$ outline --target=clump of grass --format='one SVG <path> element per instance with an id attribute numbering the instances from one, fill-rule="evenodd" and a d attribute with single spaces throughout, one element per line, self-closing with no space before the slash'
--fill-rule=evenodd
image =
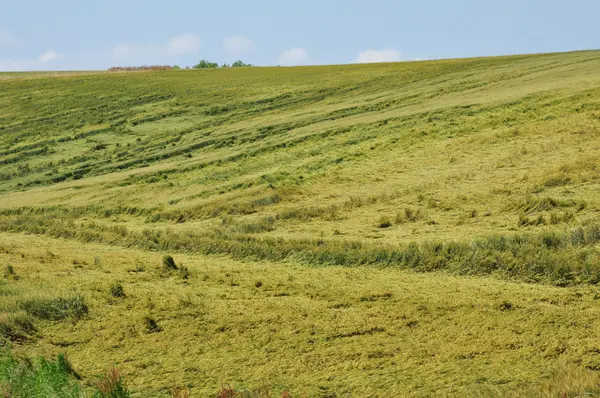
<path id="1" fill-rule="evenodd" d="M 537 215 L 539 216 L 534 217 L 530 217 L 522 213 L 519 217 L 518 222 L 518 226 L 536 226 L 545 225 L 547 222 L 545 216 L 542 214 Z"/>
<path id="2" fill-rule="evenodd" d="M 79 294 L 75 294 L 70 297 L 42 298 L 34 298 L 23 301 L 20 305 L 23 310 L 30 315 L 39 319 L 56 321 L 70 318 L 76 321 L 80 319 L 88 313 L 88 308 L 83 297 Z"/>
<path id="3" fill-rule="evenodd" d="M 390 218 L 386 216 L 382 216 L 379 220 L 377 224 L 379 229 L 386 229 L 392 227 L 392 222 Z"/>
<path id="4" fill-rule="evenodd" d="M 14 267 L 10 264 L 8 264 L 5 270 L 4 277 L 6 279 L 18 280 L 19 278 L 16 274 Z"/>
<path id="5" fill-rule="evenodd" d="M 270 232 L 275 230 L 275 217 L 269 216 L 257 220 L 249 221 L 244 222 L 239 224 L 235 227 L 238 232 L 248 234 L 255 234 L 265 232 Z"/>
<path id="6" fill-rule="evenodd" d="M 122 284 L 117 282 L 117 283 L 112 284 L 109 289 L 109 291 L 112 297 L 119 298 L 124 298 L 126 295 L 123 287 Z"/>
<path id="7" fill-rule="evenodd" d="M 189 269 L 185 266 L 180 266 L 178 270 L 178 275 L 179 273 L 180 278 L 185 280 L 189 279 L 191 275 Z"/>
<path id="8" fill-rule="evenodd" d="M 423 218 L 423 215 L 419 209 L 415 209 L 408 207 L 406 207 L 403 212 L 398 213 L 396 217 L 396 223 L 398 224 L 409 223 L 413 223 L 418 221 Z"/>
<path id="9" fill-rule="evenodd" d="M 560 213 L 554 212 L 550 214 L 550 224 L 555 225 L 562 223 L 567 223 L 571 222 L 575 220 L 575 214 L 571 211 L 566 211 L 562 213 Z"/>
<path id="10" fill-rule="evenodd" d="M 163 268 L 168 271 L 177 270 L 178 270 L 178 268 L 172 256 L 168 255 L 165 255 L 163 258 L 162 265 L 163 263 Z"/>
<path id="11" fill-rule="evenodd" d="M 164 276 L 172 276 L 173 274 L 178 275 L 182 279 L 186 280 L 191 277 L 191 273 L 188 267 L 181 265 L 177 266 L 172 256 L 167 255 L 163 257 L 163 265 L 162 269 L 164 273 L 163 277 Z"/>
<path id="12" fill-rule="evenodd" d="M 23 312 L 19 312 L 15 313 L 8 313 L 0 315 L 0 336 L 9 340 L 10 341 L 14 341 L 21 342 L 27 340 L 36 330 L 31 316 Z"/>
<path id="13" fill-rule="evenodd" d="M 162 328 L 160 327 L 155 319 L 149 316 L 144 317 L 144 322 L 146 329 L 147 333 L 157 333 L 162 331 Z"/>

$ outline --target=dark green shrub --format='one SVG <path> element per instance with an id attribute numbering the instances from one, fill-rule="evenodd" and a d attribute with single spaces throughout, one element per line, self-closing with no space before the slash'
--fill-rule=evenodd
<path id="1" fill-rule="evenodd" d="M 205 69 L 218 68 L 218 64 L 213 62 L 209 62 L 209 61 L 202 59 L 204 60 L 200 60 L 197 64 L 193 66 L 193 68 L 198 69 Z"/>
<path id="2" fill-rule="evenodd" d="M 244 63 L 243 61 L 239 60 L 235 62 L 230 66 L 234 68 L 239 67 L 251 67 L 254 65 Z"/>

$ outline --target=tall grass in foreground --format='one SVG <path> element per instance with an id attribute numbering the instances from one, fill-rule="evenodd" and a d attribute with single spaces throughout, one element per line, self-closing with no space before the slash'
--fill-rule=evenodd
<path id="1" fill-rule="evenodd" d="M 9 350 L 3 349 L 0 353 L 0 396 L 16 398 L 130 398 L 131 393 L 117 368 L 112 367 L 94 387 L 93 392 L 87 394 L 79 383 L 80 377 L 65 356 L 61 354 L 56 359 L 50 360 L 41 358 L 34 362 L 29 360 L 21 361 L 14 358 Z M 505 394 L 488 389 L 472 396 L 491 397 L 512 397 L 525 396 L 549 398 L 582 397 L 600 397 L 600 374 L 566 363 L 560 365 L 550 379 L 530 390 L 512 394 Z M 267 386 L 255 390 L 237 389 L 224 385 L 213 395 L 217 398 L 289 398 L 293 396 L 286 391 L 278 394 Z M 174 388 L 171 397 L 176 398 L 189 398 L 194 395 L 188 388 Z M 337 397 L 336 393 L 330 392 L 322 397 Z"/>
<path id="2" fill-rule="evenodd" d="M 51 360 L 41 358 L 36 361 L 16 359 L 8 349 L 0 349 L 0 397 L 24 398 L 131 398 L 131 393 L 118 369 L 113 366 L 95 385 L 92 393 L 86 393 L 79 383 L 80 377 L 66 357 L 62 354 Z M 273 393 L 270 388 L 264 387 L 257 390 L 237 390 L 224 385 L 216 394 L 216 398 L 274 398 L 280 396 Z M 191 392 L 186 388 L 174 388 L 172 394 L 173 398 L 191 398 Z M 280 397 L 284 398 L 291 398 L 285 390 Z"/>
<path id="3" fill-rule="evenodd" d="M 66 357 L 60 355 L 54 360 L 41 359 L 36 362 L 26 361 L 19 361 L 12 356 L 9 351 L 3 350 L 0 354 L 0 395 L 7 397 L 20 398 L 79 398 L 84 396 L 81 388 L 76 381 L 74 372 Z"/>
<path id="4" fill-rule="evenodd" d="M 0 349 L 0 396 L 15 398 L 82 398 L 86 397 L 99 398 L 127 398 L 131 395 L 117 369 L 113 368 L 97 383 L 91 395 L 85 392 L 78 382 L 79 376 L 65 356 L 61 354 L 55 359 L 50 360 L 41 358 L 36 361 L 16 359 L 8 349 Z"/>

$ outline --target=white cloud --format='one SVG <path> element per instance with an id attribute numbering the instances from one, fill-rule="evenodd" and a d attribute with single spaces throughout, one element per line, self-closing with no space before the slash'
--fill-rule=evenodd
<path id="1" fill-rule="evenodd" d="M 174 56 L 188 54 L 192 54 L 198 52 L 200 48 L 201 41 L 199 36 L 192 34 L 184 34 L 171 38 L 167 45 L 167 51 L 169 55 Z"/>
<path id="2" fill-rule="evenodd" d="M 56 61 L 64 59 L 64 57 L 53 50 L 50 50 L 40 55 L 39 60 L 41 63 L 46 64 L 53 61 Z"/>
<path id="3" fill-rule="evenodd" d="M 223 42 L 226 53 L 231 56 L 239 56 L 246 55 L 252 51 L 254 47 L 254 44 L 252 40 L 246 37 L 240 35 L 236 35 L 229 38 L 224 39 Z"/>
<path id="4" fill-rule="evenodd" d="M 36 58 L 24 58 L 4 59 L 0 59 L 0 71 L 28 71 L 33 70 L 50 69 L 49 64 L 64 59 L 65 57 L 50 49 Z"/>
<path id="5" fill-rule="evenodd" d="M 396 62 L 401 60 L 401 54 L 395 50 L 391 49 L 387 49 L 377 50 L 370 49 L 360 52 L 357 58 L 354 62 L 357 63 L 369 63 L 392 62 Z"/>
<path id="6" fill-rule="evenodd" d="M 286 66 L 305 65 L 308 63 L 309 58 L 309 54 L 307 50 L 299 47 L 295 47 L 285 51 L 279 56 L 278 63 L 280 65 Z"/>

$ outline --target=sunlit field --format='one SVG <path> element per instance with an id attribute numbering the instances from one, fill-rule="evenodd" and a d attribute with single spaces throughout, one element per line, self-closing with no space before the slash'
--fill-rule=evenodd
<path id="1" fill-rule="evenodd" d="M 69 385 L 75 397 L 92 392 L 100 376 L 115 365 L 135 397 L 214 396 L 226 386 L 252 397 L 508 396 L 558 397 L 600 393 L 600 219 L 600 51 L 365 65 L 98 73 L 0 74 L 0 263 L 4 279 L 0 284 L 0 332 L 10 358 L 55 358 L 63 352 L 79 378 Z M 0 390 L 8 381 L 0 359 Z"/>

